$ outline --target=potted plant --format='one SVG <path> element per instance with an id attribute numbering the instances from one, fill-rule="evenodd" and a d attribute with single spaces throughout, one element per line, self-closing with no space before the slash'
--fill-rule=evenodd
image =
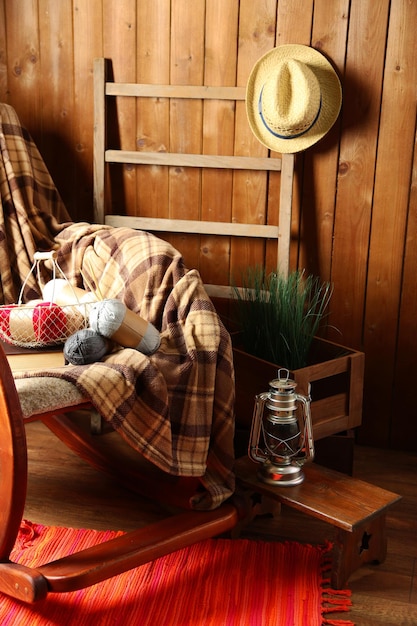
<path id="1" fill-rule="evenodd" d="M 262 268 L 249 268 L 242 278 L 242 286 L 234 288 L 235 295 L 232 304 L 234 322 L 232 335 L 236 384 L 236 429 L 250 430 L 255 396 L 268 389 L 268 382 L 277 376 L 278 368 L 287 368 L 297 384 L 298 393 L 306 395 L 310 393 L 312 398 L 311 408 L 315 440 L 353 428 L 361 424 L 364 359 L 364 354 L 319 337 L 318 334 L 325 324 L 328 314 L 332 291 L 331 285 L 301 271 L 295 271 L 286 276 L 275 274 L 266 275 Z"/>
<path id="2" fill-rule="evenodd" d="M 242 288 L 235 287 L 237 306 L 237 321 L 244 350 L 250 354 L 292 370 L 306 366 L 313 340 L 322 325 L 327 313 L 332 291 L 331 284 L 311 275 L 306 275 L 304 271 L 295 271 L 286 276 L 276 273 L 266 274 L 262 267 L 248 269 L 243 279 Z"/>

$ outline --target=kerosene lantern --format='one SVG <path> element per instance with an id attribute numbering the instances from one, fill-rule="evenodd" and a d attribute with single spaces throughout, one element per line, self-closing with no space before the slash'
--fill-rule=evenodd
<path id="1" fill-rule="evenodd" d="M 295 381 L 289 378 L 289 371 L 285 369 L 279 369 L 277 378 L 269 382 L 269 391 L 256 396 L 249 446 L 249 455 L 251 459 L 262 464 L 258 475 L 261 480 L 269 484 L 280 486 L 292 486 L 300 483 L 305 479 L 301 468 L 307 461 L 311 461 L 314 457 L 314 445 L 310 406 L 310 396 L 305 396 L 295 393 L 296 385 Z"/>

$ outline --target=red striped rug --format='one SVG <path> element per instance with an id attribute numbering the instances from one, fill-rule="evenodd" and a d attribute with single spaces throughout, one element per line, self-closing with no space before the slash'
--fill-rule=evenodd
<path id="1" fill-rule="evenodd" d="M 321 626 L 325 624 L 353 625 L 351 621 L 331 619 L 331 612 L 348 611 L 350 606 L 349 591 L 331 591 L 328 582 L 330 546 L 308 546 L 291 542 L 282 543 L 247 540 L 210 539 L 199 543 L 101 583 L 80 591 L 63 594 L 49 594 L 46 599 L 32 605 L 23 604 L 4 596 L 0 597 L 0 625 L 5 626 L 68 626 L 221 626 Z M 121 534 L 113 531 L 98 531 L 44 526 L 25 522 L 22 527 L 12 555 L 13 560 L 25 565 L 36 566 Z"/>

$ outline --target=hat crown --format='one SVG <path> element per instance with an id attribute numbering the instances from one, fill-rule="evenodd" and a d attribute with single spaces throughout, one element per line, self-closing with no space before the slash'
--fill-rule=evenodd
<path id="1" fill-rule="evenodd" d="M 320 111 L 321 98 L 320 85 L 313 71 L 304 63 L 295 59 L 286 59 L 279 62 L 264 84 L 260 96 L 260 105 L 262 117 L 266 126 L 278 135 L 286 137 L 296 136 L 304 132 L 312 126 Z"/>
<path id="2" fill-rule="evenodd" d="M 306 149 L 322 139 L 334 124 L 339 114 L 342 102 L 342 91 L 339 78 L 332 64 L 319 50 L 300 44 L 284 44 L 268 51 L 256 62 L 249 75 L 246 92 L 246 109 L 249 125 L 256 138 L 268 149 L 282 153 L 295 153 Z"/>

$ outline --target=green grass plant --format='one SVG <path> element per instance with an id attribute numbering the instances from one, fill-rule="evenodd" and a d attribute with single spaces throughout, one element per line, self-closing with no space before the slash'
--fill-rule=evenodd
<path id="1" fill-rule="evenodd" d="M 292 370 L 304 367 L 308 364 L 308 356 L 313 338 L 318 332 L 328 312 L 328 307 L 332 292 L 331 283 L 323 282 L 317 277 L 306 275 L 304 271 L 295 271 L 286 276 L 275 273 L 266 275 L 263 268 L 248 268 L 242 279 L 242 287 L 234 287 L 237 301 L 237 318 L 244 350 L 250 354 Z"/>

